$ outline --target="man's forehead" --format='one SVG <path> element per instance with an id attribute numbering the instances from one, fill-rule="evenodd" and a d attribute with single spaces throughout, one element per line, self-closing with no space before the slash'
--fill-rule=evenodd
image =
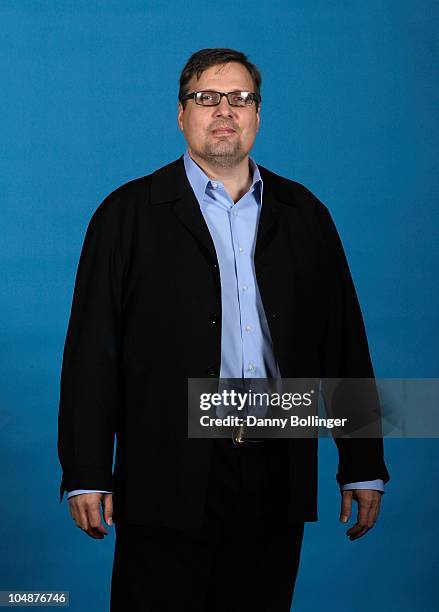
<path id="1" fill-rule="evenodd" d="M 252 77 L 246 68 L 242 65 L 238 63 L 227 63 L 229 64 L 216 65 L 208 68 L 201 74 L 198 80 L 196 73 L 191 79 L 191 84 L 198 87 L 201 85 L 206 86 L 213 87 L 217 84 L 227 83 L 232 89 L 240 89 L 252 85 Z"/>

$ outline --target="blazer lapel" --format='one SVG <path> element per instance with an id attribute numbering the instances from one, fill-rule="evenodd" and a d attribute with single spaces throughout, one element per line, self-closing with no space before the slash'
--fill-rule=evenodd
<path id="1" fill-rule="evenodd" d="M 255 260 L 259 259 L 271 243 L 276 234 L 276 231 L 282 218 L 284 210 L 284 202 L 294 206 L 295 204 L 289 192 L 283 188 L 285 179 L 280 178 L 275 174 L 262 166 L 258 165 L 263 183 L 263 188 L 262 205 L 258 228 L 255 251 Z"/>
<path id="2" fill-rule="evenodd" d="M 175 201 L 173 209 L 175 214 L 181 222 L 193 236 L 208 259 L 213 263 L 218 265 L 217 257 L 215 247 L 209 230 L 202 213 L 197 199 L 187 178 L 182 155 L 180 158 L 155 172 L 153 178 L 151 189 L 151 201 L 155 203 Z"/>
<path id="3" fill-rule="evenodd" d="M 265 172 L 263 172 L 263 168 L 259 167 L 260 172 L 263 183 L 262 205 L 259 219 L 254 257 L 256 261 L 258 259 L 274 237 L 277 226 L 280 213 L 277 200 L 272 185 Z"/>
<path id="4" fill-rule="evenodd" d="M 153 173 L 151 189 L 151 203 L 174 202 L 174 212 L 180 221 L 191 233 L 208 259 L 213 263 L 218 265 L 217 257 L 213 241 L 198 202 L 187 178 L 182 155 L 180 158 Z M 282 179 L 267 169 L 258 165 L 263 182 L 263 195 L 261 212 L 258 226 L 255 251 L 255 259 L 259 258 L 269 245 L 276 234 L 276 229 L 282 214 L 282 206 L 281 202 L 286 201 L 290 204 L 294 204 L 286 190 L 284 194 Z"/>

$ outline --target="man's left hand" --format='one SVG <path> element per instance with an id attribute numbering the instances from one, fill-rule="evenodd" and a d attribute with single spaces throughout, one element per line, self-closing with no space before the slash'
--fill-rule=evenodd
<path id="1" fill-rule="evenodd" d="M 352 540 L 358 539 L 364 535 L 374 526 L 379 514 L 382 493 L 376 490 L 366 489 L 354 489 L 350 490 L 341 491 L 342 498 L 341 503 L 340 522 L 346 523 L 349 519 L 351 515 L 352 505 L 352 500 L 357 501 L 358 507 L 357 522 L 345 533 Z"/>

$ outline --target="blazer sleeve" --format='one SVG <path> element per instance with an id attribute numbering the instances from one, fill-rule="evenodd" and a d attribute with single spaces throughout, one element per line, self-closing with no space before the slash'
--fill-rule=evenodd
<path id="1" fill-rule="evenodd" d="M 323 351 L 323 366 L 324 376 L 339 379 L 342 383 L 338 388 L 348 388 L 348 398 L 358 397 L 359 401 L 354 407 L 355 420 L 373 424 L 369 427 L 373 437 L 333 437 L 338 448 L 339 462 L 336 478 L 340 485 L 361 481 L 382 479 L 385 484 L 390 478 L 384 459 L 384 447 L 381 432 L 381 414 L 364 323 L 358 299 L 345 254 L 337 229 L 326 206 L 321 203 L 327 258 L 327 279 L 325 299 L 327 303 L 327 323 Z M 324 383 L 322 389 L 323 395 L 330 395 Z M 334 405 L 332 412 L 336 414 L 341 406 Z M 342 406 L 347 406 L 346 402 L 341 401 Z M 356 383 L 351 379 L 359 379 Z"/>
<path id="2" fill-rule="evenodd" d="M 119 352 L 121 340 L 121 312 L 123 269 L 119 238 L 118 200 L 110 194 L 95 212 L 88 225 L 80 256 L 75 282 L 73 297 L 62 361 L 58 421 L 58 454 L 62 469 L 62 478 L 60 488 L 60 503 L 66 490 L 84 489 L 113 490 L 112 472 L 113 454 L 119 398 Z"/>

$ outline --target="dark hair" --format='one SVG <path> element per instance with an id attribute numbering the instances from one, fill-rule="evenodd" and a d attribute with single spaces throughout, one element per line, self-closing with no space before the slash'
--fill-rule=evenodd
<path id="1" fill-rule="evenodd" d="M 254 92 L 260 95 L 261 83 L 261 75 L 259 69 L 252 63 L 248 61 L 247 57 L 244 53 L 228 48 L 206 48 L 198 51 L 191 55 L 181 73 L 179 81 L 179 90 L 178 97 L 184 108 L 187 101 L 182 102 L 182 98 L 189 92 L 188 84 L 192 77 L 196 74 L 198 80 L 205 70 L 212 66 L 224 64 L 230 62 L 237 62 L 243 65 L 247 69 L 251 76 L 254 84 Z M 256 111 L 258 107 L 258 102 L 256 102 Z"/>

